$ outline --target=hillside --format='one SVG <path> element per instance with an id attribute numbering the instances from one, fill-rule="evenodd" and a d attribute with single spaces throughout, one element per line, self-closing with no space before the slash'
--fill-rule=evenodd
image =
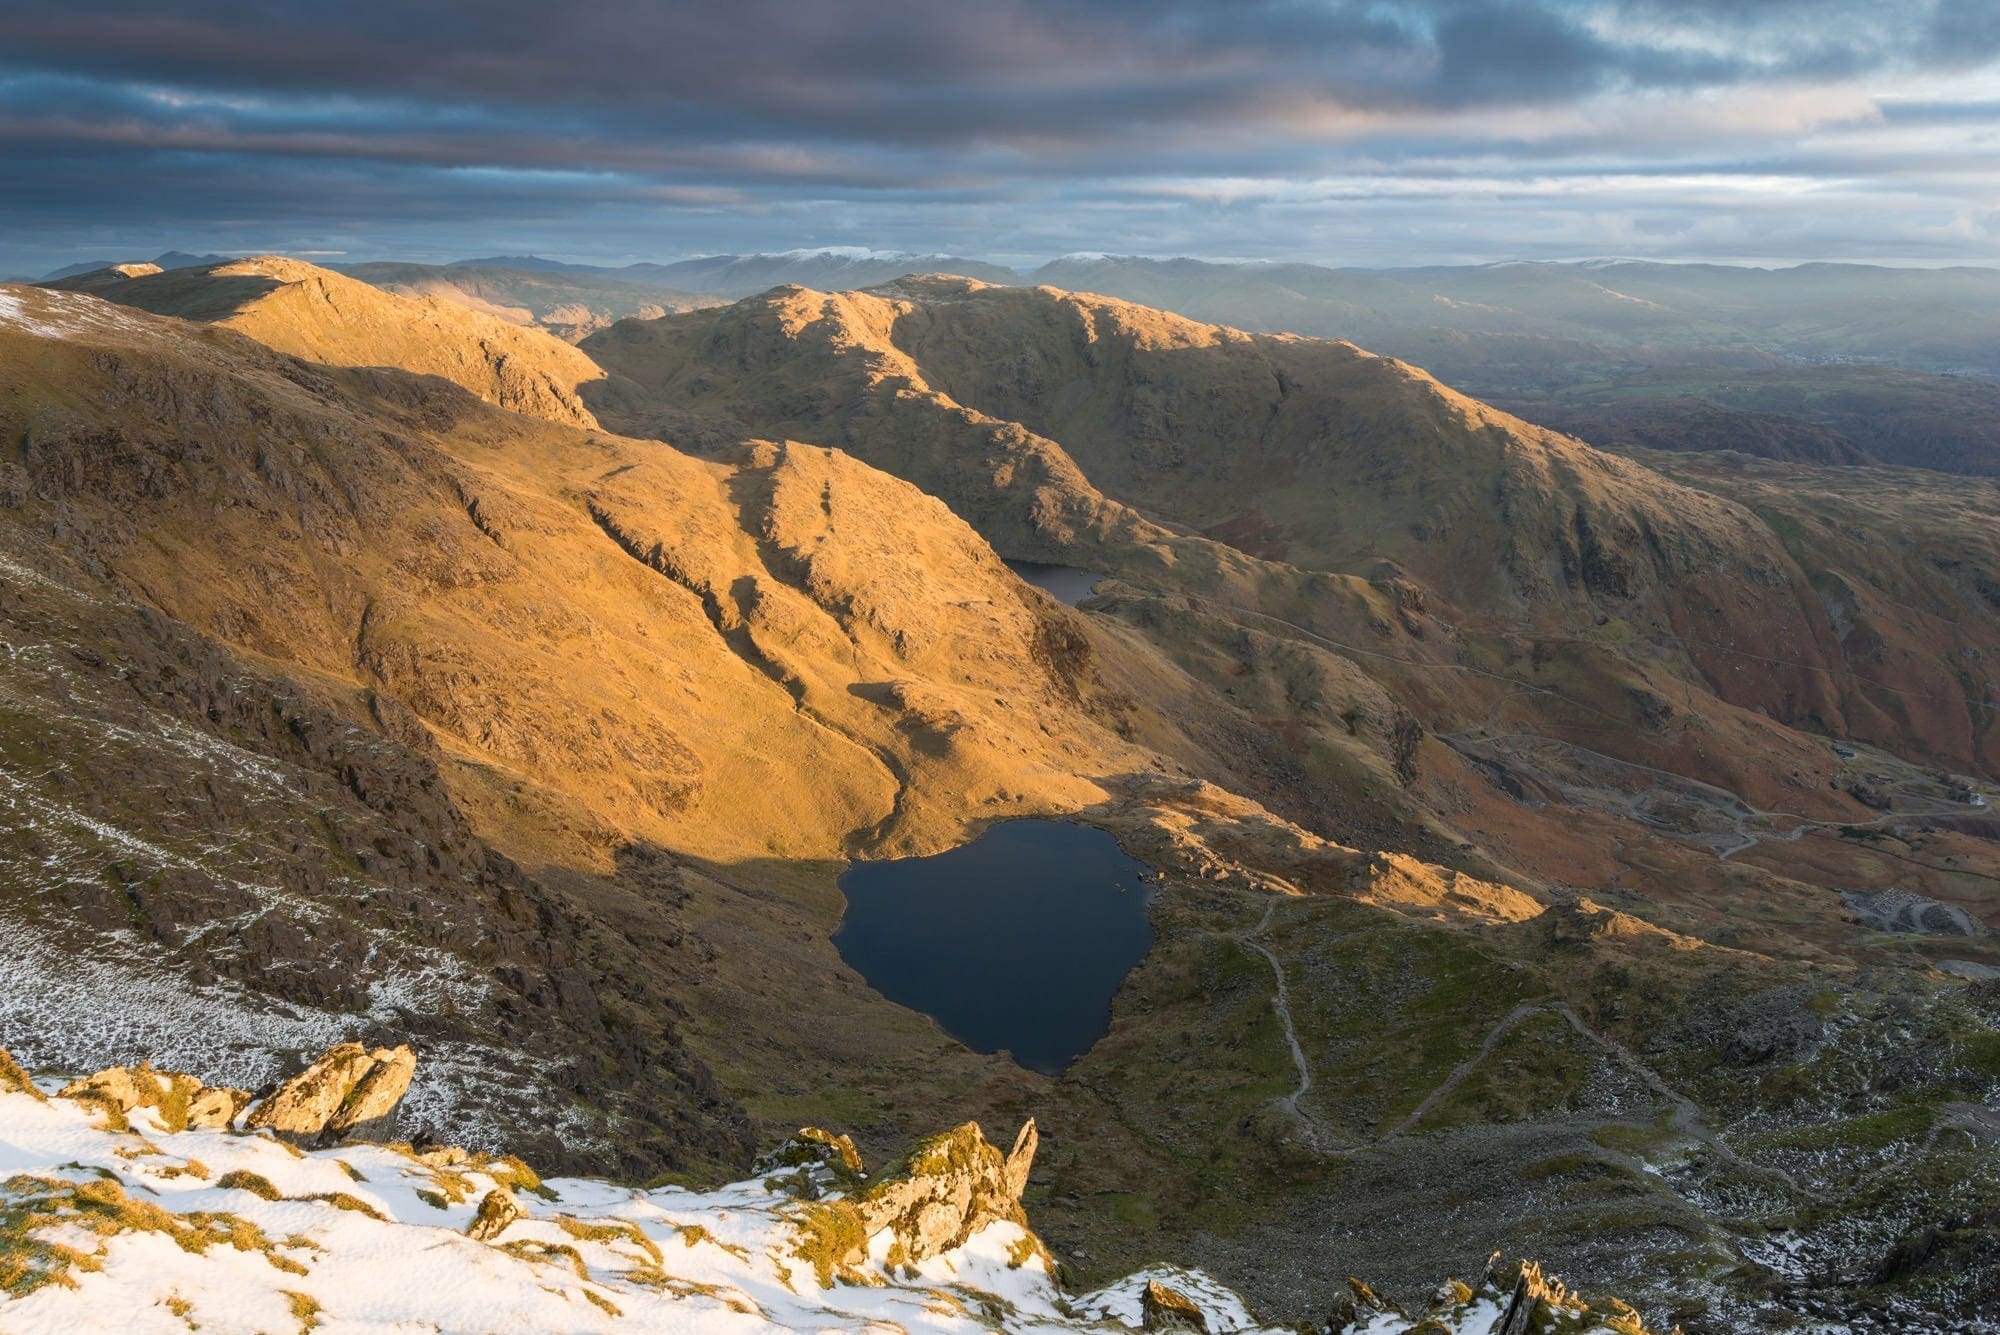
<path id="1" fill-rule="evenodd" d="M 1618 656 L 1620 640 L 1673 644 L 1686 668 L 1681 682 L 1639 679 L 1633 699 L 1693 691 L 1797 725 L 1993 773 L 2000 749 L 1994 718 L 1978 705 L 1888 709 L 1863 679 L 1910 700 L 1958 698 L 1964 656 L 2000 650 L 1992 617 L 1959 622 L 1944 642 L 1907 644 L 1882 669 L 1853 657 L 1813 582 L 1829 567 L 1866 579 L 1869 541 L 1795 553 L 1753 511 L 1484 406 L 1409 366 L 1333 341 L 1245 334 L 1102 298 L 930 278 L 834 297 L 788 288 L 727 309 L 617 326 L 583 345 L 610 373 L 587 393 L 603 419 L 629 432 L 700 441 L 703 417 L 840 445 L 946 499 L 1010 557 L 1062 561 L 1156 580 L 1183 562 L 1161 528 L 1197 533 L 1254 560 L 1347 577 L 1414 584 L 1421 604 L 1464 635 L 1461 649 L 1492 671 L 1511 667 L 1530 640 L 1573 657 L 1583 645 Z M 1660 733 L 1625 705 L 1641 739 L 1611 743 L 1627 759 L 1661 764 L 1642 737 Z M 1727 757 L 1701 777 L 1742 786 Z M 1733 572 L 1724 597 L 1702 575 L 1719 566 Z M 1762 737 L 1741 747 L 1747 768 L 1772 744 Z M 1485 711 L 1461 706 L 1461 726 Z"/>
<path id="2" fill-rule="evenodd" d="M 0 1149 L 11 1174 L 0 1187 L 1 1311 L 12 1330 L 137 1330 L 181 1324 L 225 1332 L 391 1323 L 446 1329 L 579 1332 L 630 1328 L 816 1330 L 852 1322 L 943 1331 L 1124 1331 L 1164 1329 L 1172 1318 L 1214 1332 L 1279 1332 L 1208 1274 L 1156 1266 L 1090 1292 L 1066 1291 L 1058 1266 L 1030 1227 L 1020 1199 L 1038 1144 L 1032 1121 L 1004 1154 L 972 1122 L 926 1139 L 907 1157 L 868 1176 L 850 1138 L 808 1127 L 759 1161 L 760 1178 L 703 1190 L 541 1176 L 518 1158 L 305 1130 L 320 1121 L 299 1099 L 313 1080 L 342 1081 L 336 1048 L 266 1098 L 209 1086 L 188 1074 L 114 1068 L 71 1082 L 32 1079 L 0 1050 Z M 1503 1268 L 1494 1259 L 1476 1287 L 1449 1282 L 1427 1309 L 1407 1314 L 1358 1281 L 1331 1313 L 1334 1333 L 1472 1335 L 1499 1320 L 1559 1320 L 1576 1335 L 1646 1335 L 1633 1310 L 1613 1299 L 1594 1309 L 1530 1261 Z M 370 1093 L 382 1134 L 395 1131 L 401 1112 L 394 1086 Z"/>
<path id="3" fill-rule="evenodd" d="M 51 283 L 50 288 L 83 290 L 140 310 L 223 325 L 296 357 L 341 366 L 392 366 L 418 374 L 440 376 L 501 407 L 579 426 L 595 424 L 576 396 L 576 386 L 599 375 L 594 365 L 557 338 L 433 296 L 406 299 L 314 265 L 279 257 L 264 257 L 136 275 L 122 282 L 104 283 L 95 274 Z"/>
<path id="4" fill-rule="evenodd" d="M 1337 269 L 1305 264 L 1234 264 L 1087 255 L 1056 260 L 1026 276 L 1028 282 L 1111 295 L 1255 330 L 1347 337 L 1377 347 L 1421 329 L 1562 339 L 1611 347 L 1652 348 L 1754 347 L 1803 361 L 1875 361 L 1941 373 L 2000 374 L 1993 350 L 2000 341 L 2000 270 L 1983 268 L 1920 269 L 1822 263 L 1775 269 L 1718 265 L 1627 262 L 1527 263 L 1379 270 Z"/>
<path id="5" fill-rule="evenodd" d="M 623 318 L 648 318 L 716 303 L 716 298 L 636 281 L 590 273 L 512 269 L 500 265 L 368 263 L 342 266 L 341 273 L 406 298 L 436 297 L 517 325 L 534 325 L 572 343 Z"/>
<path id="6" fill-rule="evenodd" d="M 1539 507 L 1644 515 L 1671 497 L 1691 542 L 1757 522 L 1762 501 L 1690 476 L 1685 486 L 1514 422 L 1358 349 L 1247 336 L 1062 297 L 917 282 L 887 296 L 796 293 L 609 330 L 597 414 L 626 437 L 499 409 L 431 376 L 299 362 L 237 332 L 46 289 L 0 290 L 0 535 L 10 656 L 0 766 L 12 807 L 0 1028 L 30 1066 L 81 1068 L 148 1055 L 253 1088 L 338 1035 L 426 1047 L 415 1105 L 475 1150 L 528 1152 L 551 1171 L 734 1178 L 801 1121 L 847 1126 L 871 1160 L 963 1119 L 1044 1128 L 1026 1208 L 1082 1287 L 1164 1260 L 1208 1268 L 1274 1319 L 1322 1322 L 1354 1270 L 1410 1302 L 1501 1246 L 1633 1300 L 1659 1325 L 1883 1302 L 1958 1313 L 1980 1261 L 1915 1257 L 1912 1220 L 1941 1180 L 1982 1211 L 1997 1191 L 1974 1104 L 1992 1095 L 1990 998 L 1947 972 L 1996 966 L 1990 841 L 1945 822 L 1975 791 L 1883 751 L 1834 748 L 1718 696 L 1684 662 L 1594 620 L 1619 595 L 1551 564 L 1546 592 L 1441 567 L 1393 524 L 1456 458 L 1528 476 L 1521 522 L 1463 494 L 1463 550 L 1550 539 Z M 1151 951 L 1118 991 L 1103 1039 L 1058 1076 L 971 1051 L 863 984 L 831 945 L 849 861 L 954 847 L 990 821 L 1033 814 L 1095 823 L 1150 868 Z M 1408 559 L 1405 569 L 1305 570 L 1099 489 L 1078 460 L 1117 461 L 1098 393 L 1216 354 L 1241 373 L 1328 368 L 1316 404 L 1380 393 L 1350 436 L 1272 430 L 1273 452 L 1340 438 L 1391 472 L 1342 481 L 1292 540 L 1334 552 L 1350 507 Z M 1219 436 L 1160 435 L 1221 481 L 1245 434 L 1204 403 L 1217 378 L 1193 368 L 1155 401 Z M 1008 385 L 1041 363 L 1084 381 L 1050 393 L 1077 445 L 1000 416 Z M 1073 610 L 1018 581 L 1000 556 L 1073 557 L 1112 577 Z M 1633 600 L 1686 597 L 1671 558 L 1636 560 Z M 1509 631 L 1477 599 L 1499 587 L 1536 617 Z M 1862 911 L 1951 929 L 1858 933 Z M 336 302 L 295 307 L 328 340 L 343 332 Z M 924 302 L 978 307 L 896 330 Z M 992 381 L 976 345 L 1013 329 Z M 1199 498 L 1169 476 L 1148 497 Z"/>
<path id="7" fill-rule="evenodd" d="M 1100 293 L 1244 329 L 1343 338 L 1421 366 L 1452 385 L 1604 446 L 1721 450 L 1830 463 L 1882 462 L 1979 475 L 1995 472 L 1992 347 L 2000 312 L 2000 282 L 1991 269 L 1917 270 L 1829 264 L 1770 270 L 1718 266 L 1621 263 L 1578 265 L 1532 264 L 1374 271 L 1119 257 L 1081 257 L 1051 262 L 1029 281 Z"/>

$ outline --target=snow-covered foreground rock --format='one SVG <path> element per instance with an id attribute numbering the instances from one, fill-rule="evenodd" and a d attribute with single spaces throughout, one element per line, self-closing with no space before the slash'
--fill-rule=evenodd
<path id="1" fill-rule="evenodd" d="M 801 1136 L 759 1164 L 765 1176 L 711 1191 L 625 1188 L 592 1179 L 540 1179 L 524 1163 L 457 1150 L 355 1142 L 304 1150 L 268 1128 L 250 1133 L 188 1119 L 187 1096 L 200 1082 L 121 1072 L 93 1087 L 161 1088 L 158 1105 L 118 1108 L 118 1098 L 56 1096 L 54 1082 L 30 1083 L 0 1051 L 0 1328 L 8 1332 L 283 1332 L 888 1331 L 1265 1330 L 1234 1294 L 1201 1273 L 1154 1269 L 1090 1294 L 1065 1294 L 1017 1199 L 1034 1151 L 1032 1123 L 1005 1156 L 968 1125 L 922 1144 L 898 1166 L 863 1182 L 851 1144 L 821 1132 Z M 1505 1330 L 1511 1291 L 1490 1286 L 1479 1292 L 1448 1287 L 1425 1330 L 1484 1335 Z M 1356 1286 L 1358 1301 L 1332 1328 L 1390 1335 L 1417 1324 Z M 1638 1331 L 1636 1323 L 1607 1325 L 1564 1307 L 1557 1292 L 1558 1329 Z"/>

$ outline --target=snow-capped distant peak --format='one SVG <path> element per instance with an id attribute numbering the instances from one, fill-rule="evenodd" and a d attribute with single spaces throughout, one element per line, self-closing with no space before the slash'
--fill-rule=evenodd
<path id="1" fill-rule="evenodd" d="M 857 246 L 831 246 L 825 247 L 793 249 L 769 255 L 768 258 L 796 261 L 820 259 L 854 263 L 875 262 L 902 262 L 917 259 L 944 258 L 935 254 L 917 254 L 903 251 L 881 250 Z"/>

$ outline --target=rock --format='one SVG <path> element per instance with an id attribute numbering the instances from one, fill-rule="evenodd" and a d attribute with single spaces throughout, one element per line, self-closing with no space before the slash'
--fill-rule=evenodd
<path id="1" fill-rule="evenodd" d="M 0 1090 L 26 1093 L 39 1100 L 45 1100 L 45 1096 L 33 1084 L 28 1074 L 15 1060 L 7 1050 L 0 1048 Z"/>
<path id="2" fill-rule="evenodd" d="M 1031 1117 L 1021 1128 L 1003 1167 L 1003 1184 L 1008 1194 L 1018 1201 L 1025 1191 L 1039 1141 L 1036 1123 Z"/>
<path id="3" fill-rule="evenodd" d="M 967 1122 L 947 1133 L 920 1142 L 902 1162 L 864 1190 L 855 1202 L 867 1238 L 888 1227 L 909 1261 L 921 1261 L 961 1245 L 987 1224 L 1004 1220 L 1026 1226 L 1018 1184 L 1024 1185 L 1035 1147 L 1032 1122 L 1023 1128 L 1013 1156 L 1004 1156 L 984 1138 L 976 1122 Z"/>
<path id="4" fill-rule="evenodd" d="M 360 1079 L 327 1124 L 324 1139 L 330 1142 L 341 1140 L 387 1140 L 395 1128 L 395 1113 L 412 1080 L 416 1059 L 412 1049 L 403 1045 L 391 1050 L 378 1050 L 370 1056 L 374 1063 Z"/>
<path id="5" fill-rule="evenodd" d="M 289 1080 L 251 1112 L 245 1125 L 251 1129 L 268 1129 L 294 1143 L 309 1147 L 328 1145 L 345 1138 L 384 1140 L 394 1128 L 394 1114 L 414 1071 L 415 1055 L 408 1046 L 369 1052 L 357 1043 L 342 1043 L 331 1048 L 303 1072 Z"/>
<path id="6" fill-rule="evenodd" d="M 1011 1153 L 1005 1155 L 986 1140 L 977 1123 L 970 1122 L 918 1143 L 903 1159 L 849 1196 L 813 1205 L 802 1220 L 801 1251 L 829 1273 L 864 1262 L 871 1239 L 887 1229 L 892 1237 L 889 1253 L 892 1265 L 917 1263 L 957 1247 L 989 1224 L 1004 1221 L 1028 1228 L 1020 1200 L 1038 1143 L 1032 1121 L 1022 1127 Z"/>
<path id="7" fill-rule="evenodd" d="M 468 1226 L 466 1234 L 474 1240 L 488 1242 L 495 1240 L 513 1223 L 525 1216 L 525 1212 L 515 1199 L 511 1191 L 503 1187 L 495 1187 L 483 1197 L 474 1218 Z"/>
<path id="8" fill-rule="evenodd" d="M 752 1171 L 761 1176 L 773 1176 L 789 1170 L 799 1170 L 815 1196 L 829 1189 L 852 1190 L 859 1187 L 865 1175 L 863 1160 L 851 1137 L 810 1126 L 799 1129 L 798 1133 L 755 1161 Z"/>
<path id="9" fill-rule="evenodd" d="M 249 1091 L 226 1087 L 205 1087 L 190 1099 L 188 1107 L 188 1123 L 190 1127 L 221 1130 L 230 1128 L 253 1099 Z"/>
<path id="10" fill-rule="evenodd" d="M 143 1062 L 137 1068 L 110 1067 L 65 1085 L 57 1096 L 114 1110 L 118 1119 L 140 1108 L 156 1109 L 167 1131 L 176 1132 L 190 1128 L 228 1129 L 250 1101 L 252 1095 L 238 1088 L 205 1086 L 199 1078 L 188 1074 L 155 1070 Z"/>
<path id="11" fill-rule="evenodd" d="M 1570 1293 L 1562 1282 L 1545 1277 L 1538 1263 L 1524 1260 L 1521 1265 L 1505 1311 L 1500 1321 L 1493 1329 L 1493 1335 L 1536 1335 L 1551 1328 L 1561 1315 L 1586 1313 L 1589 1309 L 1586 1304 Z"/>
<path id="12" fill-rule="evenodd" d="M 1142 1298 L 1142 1329 L 1149 1331 L 1207 1331 L 1206 1317 L 1196 1303 L 1178 1291 L 1156 1280 L 1149 1280 Z"/>
<path id="13" fill-rule="evenodd" d="M 1401 1306 L 1380 1295 L 1361 1279 L 1350 1276 L 1347 1281 L 1350 1292 L 1337 1301 L 1330 1329 L 1341 1331 L 1369 1325 L 1378 1317 L 1388 1315 L 1408 1321 L 1408 1314 Z"/>

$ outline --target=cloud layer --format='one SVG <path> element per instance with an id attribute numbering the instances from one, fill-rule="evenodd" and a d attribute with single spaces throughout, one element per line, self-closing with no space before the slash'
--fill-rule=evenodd
<path id="1" fill-rule="evenodd" d="M 2000 6 L 1989 0 L 1270 0 L 729 0 L 725 3 L 344 0 L 339 6 L 278 0 L 0 0 L 0 269 L 160 247 L 337 249 L 444 257 L 524 248 L 601 259 L 850 242 L 1030 259 L 1070 249 L 1269 256 L 1373 264 L 1622 253 L 1694 257 L 1996 260 L 2000 242 Z"/>

